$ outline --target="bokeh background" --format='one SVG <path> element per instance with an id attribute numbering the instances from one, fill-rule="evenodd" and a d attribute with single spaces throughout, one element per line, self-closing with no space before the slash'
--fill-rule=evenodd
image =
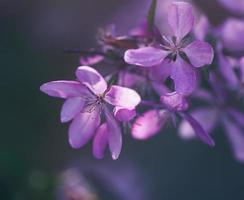
<path id="1" fill-rule="evenodd" d="M 50 98 L 39 91 L 39 87 L 43 83 L 51 80 L 70 79 L 74 78 L 74 71 L 79 64 L 79 55 L 63 53 L 64 48 L 87 48 L 95 46 L 95 36 L 98 28 L 113 23 L 117 24 L 118 32 L 122 34 L 134 26 L 146 15 L 149 0 L 42 0 L 0 0 L 0 20 L 1 106 L 0 173 L 0 200 L 37 200 L 62 199 L 65 186 L 64 174 L 70 168 L 75 169 L 73 176 L 78 179 L 82 176 L 87 184 L 91 186 L 96 196 L 85 199 L 118 200 L 128 199 L 139 200 L 187 200 L 192 199 L 207 200 L 244 200 L 244 164 L 239 163 L 234 160 L 226 140 L 221 129 L 214 135 L 217 145 L 213 149 L 197 141 L 181 141 L 176 132 L 170 125 L 155 137 L 145 142 L 135 141 L 128 135 L 124 135 L 124 145 L 122 153 L 118 161 L 112 161 L 108 155 L 103 161 L 96 160 L 92 157 L 90 144 L 79 150 L 74 150 L 69 146 L 67 138 L 68 125 L 59 123 L 59 113 L 62 102 L 58 99 Z M 211 23 L 216 25 L 231 14 L 214 0 L 194 0 L 195 5 L 210 18 Z"/>

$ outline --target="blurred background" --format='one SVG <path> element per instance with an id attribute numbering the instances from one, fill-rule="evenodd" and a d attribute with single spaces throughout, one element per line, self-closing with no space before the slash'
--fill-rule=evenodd
<path id="1" fill-rule="evenodd" d="M 50 98 L 39 91 L 40 84 L 52 80 L 73 79 L 74 71 L 79 64 L 79 55 L 67 54 L 62 51 L 66 48 L 87 48 L 94 47 L 96 42 L 95 37 L 98 28 L 112 23 L 116 23 L 119 33 L 123 34 L 138 23 L 146 14 L 150 0 L 75 0 L 71 1 L 65 0 L 0 0 L 0 20 L 1 106 L 0 175 L 0 200 L 21 200 L 58 199 L 81 200 L 152 200 L 179 200 L 187 200 L 192 199 L 207 200 L 244 200 L 244 165 L 234 160 L 226 140 L 221 129 L 215 135 L 217 146 L 213 149 L 197 141 L 184 141 L 179 138 L 175 130 L 169 126 L 164 131 L 148 141 L 143 142 L 134 140 L 128 135 L 124 135 L 124 148 L 118 161 L 112 161 L 108 155 L 101 161 L 93 158 L 90 144 L 79 150 L 74 150 L 69 146 L 67 138 L 68 125 L 59 123 L 59 113 L 62 101 L 54 98 Z M 231 14 L 215 0 L 194 0 L 195 6 L 208 16 L 212 24 L 217 25 Z"/>

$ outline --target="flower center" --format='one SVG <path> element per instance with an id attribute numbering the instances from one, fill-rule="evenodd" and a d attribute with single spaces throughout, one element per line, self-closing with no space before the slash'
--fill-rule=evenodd
<path id="1" fill-rule="evenodd" d="M 83 110 L 83 112 L 90 112 L 90 113 L 94 111 L 96 109 L 102 110 L 104 103 L 104 98 L 105 94 L 97 94 L 99 95 L 95 95 L 89 98 L 86 102 L 86 104 Z"/>
<path id="2" fill-rule="evenodd" d="M 98 104 L 102 104 L 103 103 L 105 94 L 98 94 L 100 95 L 96 95 L 96 99 L 95 103 Z"/>
<path id="3" fill-rule="evenodd" d="M 183 50 L 184 46 L 184 42 L 182 41 L 179 42 L 175 36 L 171 37 L 163 36 L 162 39 L 162 44 L 160 45 L 165 51 L 169 51 L 170 52 L 168 58 L 171 60 L 175 61 L 178 55 L 180 55 L 184 54 Z"/>

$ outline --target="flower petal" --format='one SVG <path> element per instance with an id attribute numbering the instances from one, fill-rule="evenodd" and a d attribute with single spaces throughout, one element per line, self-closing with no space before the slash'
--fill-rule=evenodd
<path id="1" fill-rule="evenodd" d="M 114 112 L 114 116 L 116 119 L 116 120 L 120 121 L 127 122 L 131 120 L 136 116 L 136 112 L 135 109 L 128 109 L 120 107 L 115 107 L 114 111 L 112 112 Z"/>
<path id="2" fill-rule="evenodd" d="M 244 134 L 242 130 L 237 125 L 233 123 L 229 120 L 224 120 L 224 124 L 227 136 L 232 147 L 233 152 L 236 159 L 241 162 L 244 162 Z"/>
<path id="3" fill-rule="evenodd" d="M 223 6 L 234 14 L 237 15 L 235 14 L 239 14 L 243 15 L 244 13 L 244 1 L 242 0 L 218 0 Z"/>
<path id="4" fill-rule="evenodd" d="M 205 131 L 211 134 L 216 124 L 218 117 L 218 111 L 214 109 L 208 107 L 204 107 L 204 108 L 197 109 L 192 112 L 191 111 L 191 116 L 193 116 L 195 120 L 197 120 L 201 126 L 202 126 Z M 187 120 L 184 120 L 180 123 L 179 128 L 179 134 L 181 138 L 186 139 L 191 139 L 195 137 L 196 136 L 194 130 L 190 124 Z"/>
<path id="5" fill-rule="evenodd" d="M 165 51 L 157 48 L 151 47 L 142 47 L 144 48 L 135 49 L 131 49 L 126 51 L 124 57 L 125 62 L 126 62 L 129 64 L 141 66 L 146 67 L 151 67 L 160 64 L 168 54 L 169 53 Z"/>
<path id="6" fill-rule="evenodd" d="M 143 140 L 148 139 L 157 134 L 161 129 L 169 118 L 169 114 L 167 111 L 163 110 L 149 110 L 140 116 L 136 119 L 132 126 L 132 136 L 136 139 Z"/>
<path id="7" fill-rule="evenodd" d="M 160 96 L 171 91 L 170 90 L 164 83 L 162 83 L 154 81 L 151 82 L 152 87 L 156 93 Z"/>
<path id="8" fill-rule="evenodd" d="M 107 124 L 105 123 L 102 124 L 102 125 L 97 128 L 95 136 L 93 142 L 93 153 L 94 157 L 98 159 L 102 159 L 104 156 L 104 152 L 108 143 L 108 136 L 109 136 L 107 128 Z"/>
<path id="9" fill-rule="evenodd" d="M 231 63 L 231 60 L 227 57 L 224 56 L 222 52 L 223 50 L 220 44 L 218 44 L 217 47 L 217 55 L 218 59 L 219 69 L 223 77 L 228 83 L 231 87 L 236 87 L 238 84 L 238 78 Z"/>
<path id="10" fill-rule="evenodd" d="M 240 61 L 240 70 L 241 78 L 241 82 L 244 86 L 244 57 L 242 57 Z"/>
<path id="11" fill-rule="evenodd" d="M 40 88 L 41 91 L 49 95 L 49 96 L 63 98 L 68 98 L 82 96 L 83 94 L 88 92 L 89 91 L 78 82 L 76 81 L 68 81 L 62 80 L 60 81 L 54 81 L 48 82 L 42 85 Z"/>
<path id="12" fill-rule="evenodd" d="M 236 109 L 232 108 L 228 110 L 230 115 L 232 116 L 230 117 L 234 117 L 233 118 L 238 124 L 244 128 L 244 113 Z"/>
<path id="13" fill-rule="evenodd" d="M 100 55 L 93 55 L 95 56 L 90 56 L 86 57 L 82 56 L 80 58 L 80 64 L 83 65 L 93 65 L 98 63 L 104 60 L 104 57 Z"/>
<path id="14" fill-rule="evenodd" d="M 117 106 L 129 109 L 134 108 L 140 103 L 141 99 L 138 93 L 134 90 L 127 88 L 119 86 L 113 85 L 106 94 L 105 96 L 105 100 L 109 103 L 115 106 Z"/>
<path id="15" fill-rule="evenodd" d="M 175 2 L 171 4 L 168 16 L 168 22 L 173 32 L 174 36 L 176 36 L 178 40 L 178 42 L 191 31 L 192 28 L 194 23 L 194 17 L 192 9 L 192 7 L 189 3 L 183 2 Z"/>
<path id="16" fill-rule="evenodd" d="M 195 69 L 189 64 L 183 60 L 179 57 L 178 57 L 174 63 L 174 67 L 172 69 L 171 77 L 174 81 L 175 86 L 175 90 L 180 93 L 185 94 L 189 94 L 193 92 L 197 85 L 197 75 Z"/>
<path id="17" fill-rule="evenodd" d="M 83 99 L 79 97 L 73 97 L 75 98 L 70 98 L 65 101 L 63 105 L 61 110 L 61 114 L 60 119 L 61 117 L 61 122 L 64 123 L 69 121 L 75 117 L 83 108 L 85 103 Z"/>
<path id="18" fill-rule="evenodd" d="M 124 87 L 134 87 L 139 85 L 139 86 L 145 82 L 146 80 L 144 77 L 128 71 L 126 70 L 124 70 L 120 72 L 119 75 L 118 85 L 120 85 Z"/>
<path id="19" fill-rule="evenodd" d="M 187 110 L 189 106 L 187 101 L 184 95 L 180 94 L 176 92 L 170 92 L 172 93 L 167 93 L 161 96 L 160 101 L 161 99 L 161 103 L 163 103 L 169 110 L 176 111 L 183 111 Z"/>
<path id="20" fill-rule="evenodd" d="M 194 28 L 194 33 L 195 37 L 199 40 L 203 40 L 207 37 L 206 36 L 211 29 L 210 28 L 210 24 L 208 18 L 206 16 L 202 15 L 198 21 L 197 25 Z"/>
<path id="21" fill-rule="evenodd" d="M 198 121 L 189 114 L 185 113 L 181 113 L 181 116 L 186 120 L 187 120 L 192 127 L 195 133 L 199 138 L 201 141 L 211 146 L 214 146 L 215 144 L 214 140 L 211 137 L 203 128 Z"/>
<path id="22" fill-rule="evenodd" d="M 99 126 L 100 122 L 100 118 L 99 109 L 96 108 L 96 109 L 91 112 L 87 112 L 79 113 L 74 119 L 69 128 L 69 141 L 70 145 L 74 148 L 79 148 L 85 145 L 91 138 L 94 134 L 97 127 Z"/>
<path id="23" fill-rule="evenodd" d="M 92 68 L 88 66 L 80 66 L 76 71 L 76 75 L 80 82 L 85 85 L 96 94 L 103 94 L 107 88 L 107 84 L 105 80 L 99 73 L 99 72 Z"/>
<path id="24" fill-rule="evenodd" d="M 205 65 L 208 65 L 212 63 L 214 57 L 214 53 L 213 49 L 210 44 L 200 41 L 194 41 L 185 48 L 184 47 L 184 51 L 189 59 L 191 63 L 194 67 L 201 67 Z"/>
<path id="25" fill-rule="evenodd" d="M 120 128 L 118 124 L 114 118 L 108 110 L 105 111 L 105 112 L 107 123 L 107 127 L 109 135 L 108 141 L 109 145 L 109 148 L 111 153 L 112 159 L 117 160 L 121 152 L 122 146 L 122 136 Z"/>
<path id="26" fill-rule="evenodd" d="M 244 32 L 244 22 L 242 19 L 234 18 L 228 18 L 223 24 L 220 28 L 220 39 L 221 39 L 223 43 L 225 48 L 232 51 L 243 51 L 244 49 L 244 40 L 243 36 Z"/>
<path id="27" fill-rule="evenodd" d="M 168 59 L 164 59 L 163 62 L 158 65 L 154 66 L 155 67 L 150 68 L 149 75 L 151 81 L 162 82 L 163 82 L 170 76 L 172 67 L 172 62 Z"/>
<path id="28" fill-rule="evenodd" d="M 211 102 L 215 101 L 215 97 L 206 89 L 199 88 L 195 91 L 194 92 L 191 96 L 194 98 L 197 98 L 198 100 L 205 101 L 209 103 L 213 103 Z"/>

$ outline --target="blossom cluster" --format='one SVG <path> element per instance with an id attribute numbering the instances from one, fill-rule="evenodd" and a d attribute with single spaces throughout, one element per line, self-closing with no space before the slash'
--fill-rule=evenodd
<path id="1" fill-rule="evenodd" d="M 172 2 L 167 10 L 168 24 L 164 24 L 160 30 L 154 20 L 156 1 L 153 0 L 147 20 L 143 20 L 139 25 L 131 30 L 127 35 L 117 36 L 115 29 L 112 25 L 105 29 L 99 31 L 97 38 L 99 44 L 97 48 L 86 50 L 80 50 L 80 65 L 75 72 L 76 80 L 68 80 L 52 81 L 41 85 L 41 91 L 51 96 L 65 99 L 61 112 L 61 123 L 72 121 L 69 128 L 69 143 L 74 148 L 80 148 L 93 139 L 93 155 L 99 159 L 103 158 L 107 145 L 114 160 L 118 158 L 122 148 L 122 134 L 129 131 L 134 139 L 146 140 L 161 132 L 166 124 L 172 122 L 178 131 L 181 138 L 186 139 L 197 138 L 210 146 L 214 146 L 213 133 L 215 128 L 221 125 L 229 141 L 236 159 L 244 162 L 244 112 L 241 100 L 244 90 L 244 41 L 241 37 L 244 33 L 244 20 L 233 18 L 228 18 L 218 27 L 212 26 L 205 15 L 195 18 L 193 5 L 185 2 Z"/>

